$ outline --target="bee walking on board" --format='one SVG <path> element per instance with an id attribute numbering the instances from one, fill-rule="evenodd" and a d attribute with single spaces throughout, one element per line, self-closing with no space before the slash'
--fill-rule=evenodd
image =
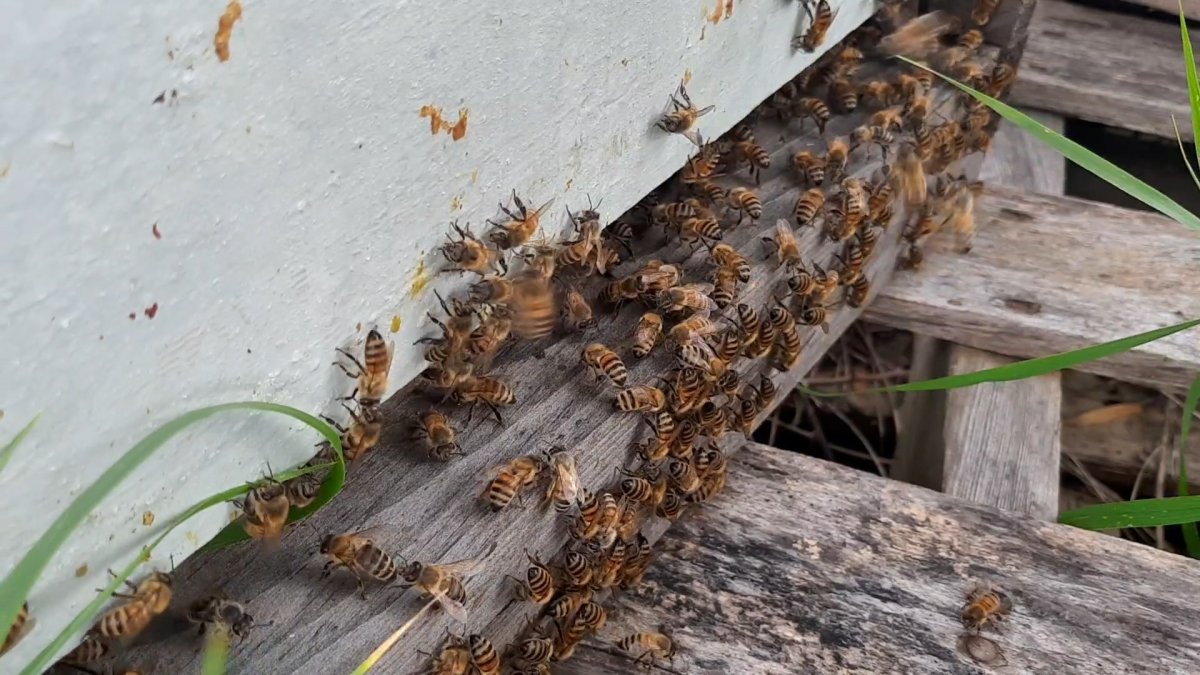
<path id="1" fill-rule="evenodd" d="M 212 629 L 228 637 L 243 640 L 255 624 L 253 616 L 248 613 L 243 605 L 221 594 L 217 593 L 196 600 L 189 606 L 185 617 L 191 622 L 199 625 L 199 631 L 202 636 L 208 629 Z"/>
<path id="2" fill-rule="evenodd" d="M 799 48 L 811 53 L 823 44 L 837 13 L 832 9 L 828 0 L 801 0 L 806 13 L 811 20 L 805 33 L 794 38 L 792 44 L 793 48 Z M 815 11 L 813 7 L 815 3 Z"/>
<path id="3" fill-rule="evenodd" d="M 498 423 L 503 424 L 503 419 L 499 411 L 499 406 L 513 405 L 516 401 L 515 394 L 507 384 L 499 379 L 488 377 L 469 377 L 455 387 L 451 395 L 451 400 L 456 404 L 470 404 L 467 420 L 468 424 L 472 417 L 474 408 L 477 403 L 483 403 L 494 415 Z"/>
<path id="4" fill-rule="evenodd" d="M 551 502 L 558 513 L 562 514 L 567 512 L 575 503 L 581 491 L 579 476 L 574 455 L 557 446 L 548 452 L 549 471 L 551 479 L 546 494 L 546 501 Z"/>
<path id="5" fill-rule="evenodd" d="M 413 438 L 424 440 L 430 457 L 445 462 L 455 456 L 460 456 L 464 454 L 455 439 L 455 431 L 444 414 L 434 409 L 430 409 L 418 415 L 418 424 Z"/>
<path id="6" fill-rule="evenodd" d="M 373 329 L 368 333 L 364 346 L 363 360 L 359 361 L 355 356 L 346 350 L 340 348 L 336 350 L 349 359 L 358 370 L 352 373 L 344 363 L 334 362 L 348 376 L 357 380 L 357 387 L 345 400 L 357 399 L 362 406 L 377 406 L 387 392 L 394 345 L 384 340 L 378 330 Z"/>
<path id="7" fill-rule="evenodd" d="M 487 222 L 494 228 L 489 234 L 489 240 L 501 251 L 507 250 L 523 245 L 531 240 L 539 228 L 541 216 L 552 203 L 553 199 L 547 201 L 531 213 L 514 190 L 511 197 L 516 211 L 511 210 L 503 204 L 498 205 L 500 209 L 510 220 L 504 223 Z"/>
<path id="8" fill-rule="evenodd" d="M 1004 619 L 1004 617 L 1012 612 L 1013 606 L 1011 599 L 1001 590 L 985 585 L 977 585 L 968 592 L 967 602 L 960 612 L 961 621 L 966 628 L 978 631 L 988 625 L 995 625 Z"/>
<path id="9" fill-rule="evenodd" d="M 654 347 L 662 340 L 664 323 L 662 317 L 656 313 L 648 312 L 640 318 L 634 332 L 632 352 L 636 358 L 643 358 L 650 354 Z"/>
<path id="10" fill-rule="evenodd" d="M 778 219 L 775 228 L 775 237 L 762 237 L 763 242 L 767 249 L 768 256 L 775 255 L 779 266 L 793 267 L 801 265 L 801 258 L 800 249 L 791 225 L 785 219 Z"/>
<path id="11" fill-rule="evenodd" d="M 617 641 L 616 645 L 625 652 L 636 655 L 635 662 L 641 665 L 645 660 L 647 666 L 653 666 L 658 658 L 672 661 L 678 650 L 677 643 L 660 629 L 659 632 L 648 632 L 629 635 Z"/>
<path id="12" fill-rule="evenodd" d="M 537 481 L 545 469 L 545 461 L 536 455 L 525 455 L 513 459 L 498 468 L 495 476 L 487 485 L 480 497 L 495 511 L 503 510 L 524 489 Z"/>
<path id="13" fill-rule="evenodd" d="M 627 379 L 627 370 L 625 365 L 618 355 L 611 349 L 600 343 L 592 343 L 585 347 L 581 356 L 581 361 L 596 379 L 603 377 L 608 379 L 612 384 L 619 388 L 624 387 Z"/>
<path id="14" fill-rule="evenodd" d="M 700 109 L 696 108 L 686 90 L 685 84 L 681 82 L 676 92 L 670 96 L 668 109 L 656 123 L 657 127 L 669 133 L 675 133 L 683 135 L 699 147 L 703 148 L 704 144 L 702 138 L 693 128 L 699 118 L 715 110 L 715 106 L 707 106 Z"/>
<path id="15" fill-rule="evenodd" d="M 330 534 L 324 537 L 319 549 L 321 554 L 328 556 L 330 560 L 324 565 L 321 575 L 324 578 L 330 576 L 335 569 L 345 566 L 354 576 L 357 583 L 357 591 L 363 600 L 367 599 L 365 588 L 366 581 L 370 579 L 388 584 L 396 580 L 398 576 L 398 569 L 392 557 L 377 545 L 371 536 L 379 531 L 379 526 L 337 535 Z"/>
<path id="16" fill-rule="evenodd" d="M 352 461 L 356 461 L 360 459 L 377 445 L 382 435 L 383 427 L 383 418 L 378 405 L 362 405 L 358 413 L 343 403 L 351 418 L 351 424 L 347 429 L 331 419 L 325 418 L 327 422 L 341 433 L 345 458 Z"/>
<path id="17" fill-rule="evenodd" d="M 90 635 L 101 638 L 118 638 L 127 643 L 142 632 L 154 618 L 167 611 L 173 596 L 172 580 L 168 574 L 156 571 L 136 585 L 126 580 L 126 585 L 132 590 L 132 594 L 115 593 L 112 595 L 125 601 L 103 613 L 89 632 Z"/>
<path id="18" fill-rule="evenodd" d="M 517 595 L 519 599 L 530 601 L 538 605 L 546 605 L 553 597 L 556 589 L 554 575 L 550 568 L 535 555 L 531 554 L 526 550 L 525 552 L 530 564 L 523 580 L 507 575 L 511 579 L 517 582 Z"/>
<path id="19" fill-rule="evenodd" d="M 416 586 L 427 596 L 433 597 L 450 616 L 463 623 L 467 621 L 466 593 L 463 581 L 483 569 L 483 560 L 496 548 L 494 543 L 488 551 L 477 559 L 468 559 L 442 564 L 433 564 L 416 561 L 407 564 L 400 573 L 401 579 L 400 585 L 405 588 Z"/>

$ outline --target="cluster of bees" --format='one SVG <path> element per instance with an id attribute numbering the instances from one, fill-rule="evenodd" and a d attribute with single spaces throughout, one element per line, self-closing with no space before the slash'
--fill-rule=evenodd
<path id="1" fill-rule="evenodd" d="M 665 132 L 686 136 L 698 149 L 674 179 L 607 226 L 595 206 L 567 215 L 570 234 L 559 242 L 539 235 L 551 200 L 533 209 L 514 192 L 481 237 L 456 221 L 440 250 L 450 271 L 473 277 L 464 297 L 438 298 L 444 317 L 428 314 L 439 333 L 420 340 L 427 364 L 419 380 L 445 403 L 468 407 L 467 422 L 481 403 L 503 425 L 501 409 L 517 402 L 514 388 L 490 370 L 503 346 L 514 340 L 541 340 L 556 333 L 585 334 L 596 327 L 598 310 L 617 312 L 628 303 L 644 308 L 626 345 L 585 344 L 580 351 L 581 368 L 613 388 L 613 408 L 643 418 L 649 434 L 635 445 L 636 463 L 607 488 L 589 489 L 581 483 L 574 453 L 560 446 L 515 458 L 495 468 L 479 498 L 487 508 L 502 511 L 535 487 L 560 516 L 572 543 L 551 563 L 528 553 L 529 567 L 515 580 L 515 595 L 539 608 L 521 639 L 502 653 L 483 635 L 449 636 L 427 673 L 499 675 L 503 662 L 512 673 L 548 673 L 552 662 L 568 659 L 582 639 L 606 625 L 603 594 L 639 584 L 653 556 L 642 526 L 653 516 L 675 521 L 688 505 L 708 502 L 726 486 L 727 460 L 718 443 L 727 432 L 750 436 L 756 416 L 769 408 L 777 392 L 768 370 L 789 370 L 801 361 L 800 326 L 827 327 L 837 306 L 861 307 L 871 291 L 864 268 L 892 222 L 899 219 L 906 247 L 901 266 L 919 267 L 922 242 L 948 225 L 969 249 L 975 184 L 952 175 L 951 168 L 968 153 L 988 149 L 995 123 L 989 110 L 964 96 L 949 119 L 940 112 L 930 74 L 914 67 L 884 78 L 866 55 L 903 55 L 928 62 L 994 96 L 1006 94 L 1016 74 L 1011 64 L 982 65 L 978 52 L 997 0 L 977 2 L 969 24 L 941 10 L 901 22 L 898 2 L 886 2 L 872 20 L 786 85 L 737 128 L 707 143 L 696 124 L 712 107 L 697 108 L 681 83 L 656 125 Z M 785 271 L 783 283 L 760 308 L 739 299 L 752 280 L 750 260 L 723 239 L 727 231 L 762 219 L 763 205 L 756 188 L 773 158 L 755 139 L 756 122 L 772 119 L 789 131 L 813 121 L 822 141 L 790 157 L 800 191 L 789 219 L 779 219 L 762 241 L 764 254 Z M 372 529 L 324 536 L 318 550 L 328 558 L 323 576 L 345 567 L 365 600 L 368 581 L 416 588 L 460 622 L 467 620 L 465 583 L 486 557 L 442 563 L 406 561 L 376 545 Z M 369 331 L 360 356 L 342 348 L 337 366 L 357 384 L 342 401 L 350 420 L 339 428 L 347 458 L 355 464 L 380 441 L 393 348 L 376 329 Z M 99 618 L 82 643 L 59 663 L 83 670 L 106 654 L 113 642 L 131 639 L 168 608 L 172 598 L 170 575 L 154 571 Z M 281 538 L 291 510 L 312 504 L 324 478 L 316 471 L 283 483 L 266 477 L 240 503 L 246 533 L 271 545 Z M 242 605 L 220 594 L 193 602 L 186 616 L 201 627 L 241 640 L 255 623 Z M 449 416 L 435 405 L 416 416 L 412 436 L 438 462 L 463 455 Z M 615 643 L 641 663 L 674 658 L 678 645 L 661 629 L 627 635 Z M 793 44 L 809 52 L 821 47 L 834 16 L 827 0 L 803 0 L 811 21 Z M 961 617 L 977 630 L 1012 608 L 1003 595 L 989 590 L 972 596 Z M 682 254 L 678 260 L 652 259 L 627 270 L 636 236 L 655 230 Z M 671 365 L 651 382 L 632 382 L 622 352 L 643 360 L 657 351 L 668 351 Z M 841 249 L 824 263 L 806 258 L 796 235 L 813 227 Z M 868 120 L 845 137 L 825 133 L 833 116 L 866 110 Z M 29 616 L 26 605 L 2 649 L 15 645 Z M 695 253 L 702 252 L 703 280 L 685 279 Z M 308 466 L 333 460 L 327 444 Z"/>

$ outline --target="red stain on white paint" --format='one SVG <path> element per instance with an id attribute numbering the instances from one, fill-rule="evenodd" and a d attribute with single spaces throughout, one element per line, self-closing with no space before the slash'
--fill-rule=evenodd
<path id="1" fill-rule="evenodd" d="M 144 312 L 147 318 L 152 319 L 155 317 L 158 311 L 159 307 L 158 303 L 155 303 L 145 309 Z"/>
<path id="2" fill-rule="evenodd" d="M 217 32 L 214 38 L 214 48 L 220 62 L 226 62 L 230 57 L 229 43 L 234 25 L 242 17 L 242 7 L 239 0 L 230 0 L 224 12 L 219 19 Z"/>
<path id="3" fill-rule="evenodd" d="M 430 105 L 423 105 L 418 113 L 421 118 L 429 118 L 431 135 L 436 135 L 442 132 L 448 133 L 455 142 L 466 136 L 469 117 L 469 109 L 463 107 L 459 111 L 459 117 L 455 123 L 451 124 L 444 119 L 441 108 Z"/>
<path id="4" fill-rule="evenodd" d="M 152 224 L 152 234 L 156 240 L 161 240 L 162 236 L 161 232 L 159 231 L 157 223 Z"/>

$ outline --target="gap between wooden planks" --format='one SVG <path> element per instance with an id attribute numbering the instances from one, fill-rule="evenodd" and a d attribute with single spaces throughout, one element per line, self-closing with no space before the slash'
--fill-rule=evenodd
<path id="1" fill-rule="evenodd" d="M 1126 541 L 1017 515 L 768 446 L 749 444 L 731 465 L 730 488 L 712 507 L 683 517 L 663 538 L 660 555 L 641 587 L 616 597 L 605 629 L 582 644 L 575 658 L 555 670 L 566 675 L 634 672 L 630 657 L 618 653 L 613 643 L 625 635 L 663 626 L 680 644 L 674 664 L 660 663 L 669 672 L 694 674 L 903 673 L 937 674 L 1055 672 L 1078 673 L 1190 673 L 1200 657 L 1200 624 L 1191 620 L 1191 599 L 1200 593 L 1200 567 L 1194 561 Z M 958 654 L 955 643 L 963 630 L 958 618 L 967 590 L 976 582 L 996 584 L 1012 597 L 1015 608 L 1000 632 L 984 631 L 1005 652 L 1006 668 L 979 668 Z"/>

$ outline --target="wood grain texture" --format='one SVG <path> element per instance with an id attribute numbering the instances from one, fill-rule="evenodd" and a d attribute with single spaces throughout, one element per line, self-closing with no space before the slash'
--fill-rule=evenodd
<path id="1" fill-rule="evenodd" d="M 661 553 L 641 587 L 616 599 L 605 628 L 575 658 L 555 671 L 571 675 L 634 672 L 628 656 L 615 654 L 614 641 L 629 633 L 661 626 L 679 642 L 680 652 L 664 670 L 692 675 L 726 673 L 766 675 L 805 673 L 1190 673 L 1200 655 L 1200 625 L 1190 620 L 1191 600 L 1200 589 L 1200 567 L 1194 561 L 1121 540 L 1024 517 L 781 450 L 753 444 L 733 461 L 730 489 L 713 507 L 683 517 L 660 542 Z M 1015 607 L 1000 633 L 985 632 L 1004 652 L 1006 667 L 980 668 L 956 652 L 956 641 L 963 630 L 958 618 L 967 590 L 976 582 L 995 584 L 1010 595 Z"/>
<path id="2" fill-rule="evenodd" d="M 1179 0 L 1127 0 L 1133 4 L 1141 5 L 1149 9 L 1167 13 L 1178 16 L 1180 4 Z M 1200 20 L 1200 0 L 1182 0 L 1184 14 L 1187 18 L 1195 20 Z"/>
<path id="3" fill-rule="evenodd" d="M 979 179 L 986 184 L 1028 191 L 1041 194 L 1062 195 L 1065 189 L 1066 175 L 1066 161 L 1062 155 L 1007 121 L 1001 121 L 993 140 L 992 147 L 985 157 L 980 170 Z M 1033 109 L 1025 112 L 1052 131 L 1063 133 L 1065 125 L 1063 116 Z"/>
<path id="4" fill-rule="evenodd" d="M 663 352 L 639 362 L 628 356 L 629 339 L 642 308 L 629 306 L 616 318 L 605 314 L 592 334 L 559 338 L 538 344 L 519 344 L 499 358 L 494 374 L 515 385 L 518 404 L 503 411 L 507 425 L 501 428 L 481 409 L 472 424 L 458 431 L 467 456 L 446 464 L 424 461 L 424 451 L 407 439 L 410 423 L 432 400 L 409 386 L 385 405 L 389 428 L 383 443 L 352 471 L 344 494 L 311 519 L 312 527 L 292 528 L 274 553 L 247 544 L 190 559 L 178 569 L 177 595 L 183 603 L 217 587 L 247 604 L 258 620 L 276 622 L 234 652 L 230 673 L 304 672 L 319 660 L 322 673 L 347 673 L 421 606 L 417 592 L 376 588 L 367 603 L 357 597 L 349 574 L 320 579 L 319 535 L 387 524 L 377 542 L 386 550 L 427 562 L 443 562 L 480 556 L 495 542 L 482 571 L 466 583 L 471 619 L 465 628 L 438 612 L 425 618 L 381 664 L 385 672 L 410 673 L 428 665 L 417 650 L 431 651 L 444 640 L 446 628 L 484 634 L 501 646 L 513 638 L 534 610 L 530 604 L 513 600 L 508 576 L 526 569 L 525 549 L 549 561 L 567 541 L 565 524 L 551 510 L 531 505 L 492 513 L 476 501 L 489 469 L 517 456 L 559 444 L 576 451 L 583 485 L 595 488 L 610 485 L 616 468 L 630 463 L 630 444 L 646 436 L 640 416 L 614 412 L 612 390 L 590 383 L 578 364 L 581 348 L 595 340 L 618 347 L 627 360 L 630 383 L 649 383 L 668 370 L 671 359 Z M 825 147 L 810 134 L 762 126 L 757 138 L 775 149 L 760 191 L 765 206 L 762 222 L 727 231 L 725 241 L 744 251 L 754 264 L 752 280 L 742 291 L 742 300 L 761 307 L 781 284 L 784 274 L 763 257 L 761 238 L 779 217 L 788 217 L 800 190 L 790 173 L 790 155 L 799 149 Z M 845 307 L 834 312 L 828 335 L 815 328 L 802 329 L 803 354 L 799 367 L 775 377 L 780 392 L 789 392 L 860 312 Z M 156 661 L 161 672 L 197 672 L 199 642 L 189 633 L 132 652 L 133 664 L 140 657 Z M 888 229 L 866 269 L 876 291 L 892 275 L 901 227 Z M 807 257 L 830 264 L 835 246 L 810 227 L 796 234 Z M 664 246 L 656 229 L 640 247 L 654 257 L 679 258 L 680 249 Z M 708 267 L 697 254 L 687 264 L 690 280 L 705 275 Z M 829 133 L 845 134 L 862 118 L 832 120 Z M 666 522 L 654 520 L 647 531 L 657 537 Z M 756 379 L 763 364 L 755 363 L 742 374 Z M 631 272 L 650 255 L 619 269 Z M 453 421 L 461 427 L 464 415 L 459 411 Z M 856 169 L 869 172 L 875 167 L 865 163 Z"/>
<path id="5" fill-rule="evenodd" d="M 935 490 L 942 490 L 945 451 L 944 426 L 946 392 L 942 391 L 906 392 L 896 415 L 897 442 L 889 478 Z M 909 370 L 909 382 L 916 382 L 948 375 L 950 353 L 955 345 L 929 336 L 914 334 L 912 358 Z"/>
<path id="6" fill-rule="evenodd" d="M 1010 356 L 1035 357 L 1076 349 L 1200 317 L 1200 296 L 1183 290 L 1200 286 L 1200 237 L 1165 217 L 1071 198 L 1031 195 L 1000 188 L 988 188 L 976 204 L 978 231 L 970 254 L 952 252 L 949 238 L 936 239 L 928 246 L 925 267 L 917 274 L 899 274 L 866 313 L 871 320 Z M 1114 357 L 1081 365 L 1078 369 L 1154 386 L 1185 387 L 1200 369 L 1200 342 L 1196 330 L 1177 334 Z"/>
<path id="7" fill-rule="evenodd" d="M 945 428 L 945 462 L 942 488 L 944 492 L 980 503 L 1046 520 L 1054 520 L 1058 511 L 1061 404 L 1061 380 L 1058 372 L 1011 382 L 983 384 L 947 392 Z M 972 372 L 1008 364 L 1009 359 L 966 347 L 958 347 L 951 352 L 950 375 Z"/>
<path id="8" fill-rule="evenodd" d="M 1189 141 L 1192 135 L 1185 74 L 1182 62 L 1179 25 L 1089 8 L 1060 0 L 1039 0 L 1030 30 L 1025 56 L 1011 97 L 1017 107 L 1031 107 L 1117 127 L 1174 138 L 1171 115 L 1180 121 L 1180 133 Z"/>

